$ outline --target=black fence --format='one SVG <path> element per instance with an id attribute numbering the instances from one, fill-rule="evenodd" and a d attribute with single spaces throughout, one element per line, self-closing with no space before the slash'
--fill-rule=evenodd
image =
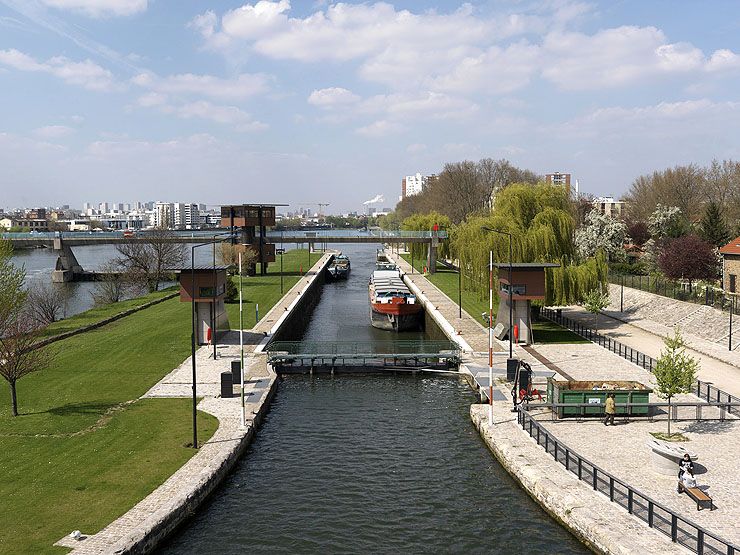
<path id="1" fill-rule="evenodd" d="M 616 403 L 616 418 L 625 421 L 639 420 L 660 421 L 667 421 L 670 410 L 670 420 L 674 422 L 685 421 L 715 421 L 736 420 L 740 412 L 740 399 L 730 400 L 724 398 L 718 402 L 711 398 L 706 402 L 688 402 Z M 566 422 L 575 420 L 579 421 L 591 418 L 604 418 L 604 404 L 580 403 L 529 403 L 525 408 L 536 418 L 541 421 L 545 417 L 549 417 L 550 421 Z"/>
<path id="2" fill-rule="evenodd" d="M 725 311 L 733 311 L 735 315 L 740 314 L 740 307 L 732 295 L 711 287 L 705 287 L 703 292 L 696 285 L 692 286 L 685 282 L 680 282 L 654 276 L 650 276 L 615 274 L 609 274 L 608 278 L 611 283 L 645 291 L 678 300 L 707 305 Z"/>
<path id="3" fill-rule="evenodd" d="M 698 379 L 696 387 L 696 394 L 700 399 L 704 399 L 709 403 L 722 403 L 731 404 L 740 403 L 740 398 L 730 394 L 715 387 L 709 383 L 700 381 Z M 736 415 L 740 415 L 738 408 L 734 406 L 729 406 L 728 413 Z"/>
<path id="4" fill-rule="evenodd" d="M 642 367 L 651 372 L 655 366 L 656 362 L 653 358 L 645 354 L 619 342 L 610 337 L 599 334 L 596 330 L 584 325 L 579 321 L 563 316 L 560 310 L 544 307 L 540 311 L 540 316 L 552 321 L 570 330 L 584 338 L 594 342 L 602 346 L 635 364 Z"/>
<path id="5" fill-rule="evenodd" d="M 729 555 L 740 554 L 740 547 L 708 531 L 699 525 L 679 515 L 580 456 L 566 445 L 560 442 L 529 414 L 524 407 L 520 406 L 518 412 L 518 423 L 531 437 L 570 472 L 610 499 L 650 526 L 668 536 L 673 541 L 698 554 L 724 554 Z"/>

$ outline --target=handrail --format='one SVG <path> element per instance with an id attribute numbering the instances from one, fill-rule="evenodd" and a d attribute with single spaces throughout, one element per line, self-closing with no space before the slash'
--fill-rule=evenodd
<path id="1" fill-rule="evenodd" d="M 616 503 L 653 528 L 670 537 L 672 541 L 679 544 L 700 555 L 707 553 L 724 553 L 731 555 L 740 550 L 739 546 L 707 530 L 698 524 L 676 513 L 583 457 L 566 445 L 558 440 L 530 415 L 524 406 L 518 405 L 517 420 L 522 429 L 560 463 L 581 481 L 589 482 L 594 490 L 608 496 L 610 501 Z"/>
<path id="2" fill-rule="evenodd" d="M 355 230 L 343 230 L 289 231 L 291 230 L 279 231 L 271 230 L 266 232 L 265 237 L 272 239 L 279 239 L 281 235 L 285 238 L 303 238 L 308 239 L 337 238 L 366 237 L 396 239 L 409 238 L 407 239 L 424 238 L 432 239 L 434 237 L 441 239 L 446 239 L 448 235 L 447 231 L 442 230 L 438 231 L 409 231 L 401 230 L 395 231 L 373 230 L 365 232 L 358 232 Z"/>
<path id="3" fill-rule="evenodd" d="M 631 420 L 660 420 L 662 415 L 666 417 L 669 409 L 671 413 L 671 420 L 678 421 L 724 421 L 728 419 L 728 415 L 735 415 L 740 414 L 740 400 L 736 402 L 654 402 L 643 403 L 637 402 L 615 403 L 616 409 L 626 409 L 627 413 L 618 413 L 614 416 Z M 561 414 L 559 409 L 571 408 L 582 409 L 593 409 L 588 413 L 584 410 L 579 414 L 569 415 L 564 418 L 561 416 L 558 420 L 567 421 L 568 417 L 581 418 L 594 417 L 603 418 L 605 405 L 601 403 L 597 404 L 587 403 L 556 403 L 526 403 L 526 410 L 530 411 L 539 410 L 549 410 L 553 420 L 556 414 Z M 643 414 L 634 414 L 630 411 L 634 408 L 648 408 L 647 412 Z M 685 410 L 680 415 L 680 409 L 688 409 L 695 409 L 687 415 Z M 667 409 L 661 414 L 654 409 Z M 718 416 L 712 416 L 711 412 L 718 412 Z"/>
<path id="4" fill-rule="evenodd" d="M 696 391 L 696 395 L 701 399 L 705 399 L 710 403 L 714 398 L 716 403 L 722 403 L 722 398 L 726 399 L 726 404 L 731 405 L 733 408 L 736 404 L 740 404 L 740 398 L 715 387 L 709 383 L 697 380 Z M 734 411 L 730 409 L 730 414 L 736 413 L 740 414 L 740 411 Z"/>
<path id="5" fill-rule="evenodd" d="M 459 354 L 460 348 L 457 343 L 450 341 L 425 341 L 399 340 L 395 341 L 352 342 L 348 341 L 274 341 L 268 344 L 265 350 L 269 353 L 276 353 L 306 356 L 350 356 L 364 355 L 368 357 L 379 356 L 410 355 L 424 355 L 428 356 L 437 355 L 446 356 Z"/>
<path id="6" fill-rule="evenodd" d="M 651 372 L 655 367 L 657 361 L 648 355 L 643 353 L 607 336 L 599 334 L 596 330 L 584 325 L 577 321 L 559 314 L 556 310 L 546 307 L 542 307 L 540 313 L 543 317 L 565 327 L 580 336 L 606 348 L 625 359 L 638 365 Z"/>

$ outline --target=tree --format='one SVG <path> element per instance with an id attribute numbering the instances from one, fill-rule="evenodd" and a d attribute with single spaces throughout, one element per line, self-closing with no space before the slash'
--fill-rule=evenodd
<path id="1" fill-rule="evenodd" d="M 178 242 L 178 238 L 172 231 L 161 228 L 157 228 L 141 236 L 116 245 L 117 250 L 121 256 L 116 261 L 125 272 L 134 285 L 147 288 L 149 292 L 157 291 L 161 282 L 175 269 L 179 268 L 184 262 L 184 245 Z"/>
<path id="2" fill-rule="evenodd" d="M 47 348 L 36 348 L 35 344 L 38 339 L 39 324 L 24 314 L 17 314 L 8 323 L 4 333 L 0 338 L 0 374 L 9 384 L 11 392 L 11 409 L 13 417 L 18 416 L 16 382 L 27 374 L 45 369 L 52 360 L 52 351 Z"/>
<path id="3" fill-rule="evenodd" d="M 0 239 L 0 336 L 4 336 L 6 327 L 9 323 L 21 310 L 25 303 L 27 294 L 24 289 L 24 285 L 26 273 L 24 268 L 15 266 L 12 262 L 12 244 L 8 241 Z"/>
<path id="4" fill-rule="evenodd" d="M 648 220 L 648 226 L 653 239 L 660 240 L 670 238 L 676 238 L 685 235 L 689 232 L 689 225 L 680 208 L 673 206 L 666 206 L 658 204 Z"/>
<path id="5" fill-rule="evenodd" d="M 671 409 L 670 405 L 672 397 L 678 394 L 690 393 L 699 367 L 699 362 L 685 352 L 685 344 L 677 327 L 673 336 L 664 339 L 665 348 L 661 352 L 653 372 L 656 382 L 656 392 L 659 397 L 667 399 L 669 404 L 668 417 L 668 435 L 671 436 Z"/>
<path id="6" fill-rule="evenodd" d="M 588 292 L 584 300 L 583 305 L 586 310 L 594 315 L 594 325 L 596 333 L 598 333 L 598 314 L 610 305 L 610 299 L 608 293 L 604 292 L 599 288 L 595 288 Z"/>
<path id="7" fill-rule="evenodd" d="M 634 180 L 627 195 L 629 217 L 638 220 L 645 220 L 656 208 L 658 204 L 678 207 L 690 221 L 698 218 L 702 199 L 707 188 L 705 168 L 694 165 L 671 167 L 662 171 L 656 171 L 649 175 L 640 176 Z"/>
<path id="8" fill-rule="evenodd" d="M 724 246 L 730 239 L 730 231 L 726 224 L 719 204 L 714 201 L 710 201 L 705 207 L 705 211 L 700 224 L 700 232 L 703 239 L 717 247 Z"/>
<path id="9" fill-rule="evenodd" d="M 713 245 L 692 234 L 667 241 L 658 257 L 658 264 L 662 272 L 670 279 L 685 279 L 689 281 L 689 289 L 691 290 L 693 280 L 701 279 L 716 279 L 718 272 L 718 259 Z"/>
<path id="10" fill-rule="evenodd" d="M 45 327 L 61 318 L 65 317 L 68 300 L 67 288 L 53 284 L 36 282 L 28 289 L 27 304 L 26 308 L 28 316 L 34 320 L 40 326 Z"/>
<path id="11" fill-rule="evenodd" d="M 102 279 L 96 282 L 93 290 L 91 294 L 96 305 L 105 305 L 119 302 L 125 296 L 127 289 L 127 284 L 128 280 L 120 265 L 114 260 L 103 265 L 100 269 L 103 274 Z"/>
<path id="12" fill-rule="evenodd" d="M 643 246 L 651 237 L 648 225 L 645 221 L 629 219 L 625 221 L 627 228 L 627 235 L 633 244 L 639 246 Z"/>
<path id="13" fill-rule="evenodd" d="M 626 238 L 626 224 L 598 211 L 593 209 L 586 217 L 585 225 L 575 231 L 575 245 L 578 255 L 583 259 L 594 256 L 597 251 L 601 250 L 606 253 L 610 260 L 624 259 L 624 250 L 623 246 Z"/>

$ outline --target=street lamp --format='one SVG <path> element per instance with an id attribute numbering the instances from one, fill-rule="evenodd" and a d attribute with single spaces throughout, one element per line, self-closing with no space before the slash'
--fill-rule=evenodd
<path id="1" fill-rule="evenodd" d="M 230 232 L 216 235 L 213 236 L 213 240 L 191 246 L 191 349 L 192 371 L 192 412 L 193 434 L 193 448 L 198 449 L 197 436 L 197 402 L 196 381 L 197 377 L 196 356 L 196 328 L 197 316 L 195 306 L 195 266 L 194 262 L 195 254 L 195 249 L 204 246 L 213 245 L 214 249 L 214 255 L 213 264 L 215 277 L 215 244 L 218 242 L 223 242 L 231 239 L 234 235 Z M 216 335 L 214 330 L 212 334 L 214 345 L 214 359 L 215 361 L 216 343 Z M 213 300 L 215 304 L 216 288 L 216 283 L 214 278 L 214 285 Z M 220 236 L 226 236 L 221 239 L 216 238 Z M 216 307 L 211 307 L 214 312 Z"/>
<path id="2" fill-rule="evenodd" d="M 508 287 L 509 307 L 509 358 L 513 359 L 513 288 L 512 277 L 513 273 L 512 234 L 508 232 L 483 226 L 481 229 L 488 232 L 493 232 L 507 235 L 509 239 L 509 266 L 508 279 L 509 283 Z"/>

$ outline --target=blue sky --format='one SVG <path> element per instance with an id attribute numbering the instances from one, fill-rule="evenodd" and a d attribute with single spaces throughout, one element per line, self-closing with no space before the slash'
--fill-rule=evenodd
<path id="1" fill-rule="evenodd" d="M 439 172 L 445 162 L 492 157 L 540 172 L 571 171 L 585 193 L 620 196 L 636 176 L 672 165 L 740 157 L 740 4 L 734 1 L 521 1 L 341 3 L 287 0 L 248 2 L 165 0 L 0 0 L 0 207 L 148 200 L 189 201 L 213 204 L 247 201 L 302 203 L 331 202 L 330 212 L 362 210 L 362 202 L 381 193 L 392 207 L 399 196 L 402 175 Z"/>

